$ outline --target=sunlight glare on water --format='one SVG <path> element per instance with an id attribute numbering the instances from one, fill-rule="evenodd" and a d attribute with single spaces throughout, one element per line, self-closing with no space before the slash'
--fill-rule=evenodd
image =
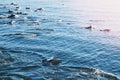
<path id="1" fill-rule="evenodd" d="M 76 17 L 78 20 L 79 21 L 85 24 L 92 25 L 98 29 L 98 30 L 101 29 L 108 28 L 112 30 L 110 31 L 117 32 L 117 34 L 120 30 L 120 23 L 119 25 L 120 19 L 120 0 L 102 0 L 104 1 L 98 0 L 75 0 L 73 1 L 75 2 L 71 1 L 68 2 L 68 6 L 72 9 L 76 10 L 76 13 L 74 13 L 78 15 Z"/>

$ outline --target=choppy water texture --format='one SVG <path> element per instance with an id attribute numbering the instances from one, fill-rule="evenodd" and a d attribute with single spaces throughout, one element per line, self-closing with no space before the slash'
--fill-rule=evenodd
<path id="1" fill-rule="evenodd" d="M 107 0 L 104 3 L 100 0 L 86 0 L 82 1 L 76 0 L 36 0 L 0 0 L 0 80 L 119 80 L 120 74 L 120 27 L 119 29 L 120 14 L 118 6 L 114 5 L 119 5 L 119 0 L 110 5 L 111 2 Z M 43 63 L 44 60 L 49 60 L 53 56 L 62 62 L 58 65 L 54 65 L 48 63 L 51 63 L 47 61 Z M 91 25 L 95 28 L 91 30 L 83 28 L 88 26 Z M 104 31 L 104 29 L 110 29 L 110 31 Z M 16 15 L 10 15 L 14 13 Z M 13 4 L 13 2 L 17 4 Z M 113 5 L 114 7 L 110 7 Z"/>

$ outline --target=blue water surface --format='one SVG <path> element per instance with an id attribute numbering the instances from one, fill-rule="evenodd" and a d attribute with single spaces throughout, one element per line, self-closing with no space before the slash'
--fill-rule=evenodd
<path id="1" fill-rule="evenodd" d="M 12 10 L 15 12 L 11 14 L 16 14 L 16 12 L 23 12 L 29 14 L 27 15 L 17 14 L 20 16 L 14 19 L 8 18 L 0 18 L 0 80 L 119 80 L 120 74 L 120 36 L 119 31 L 120 33 L 119 25 L 120 27 L 119 20 L 120 22 L 118 11 L 112 11 L 108 9 L 104 8 L 104 6 L 101 7 L 96 5 L 90 6 L 92 2 L 89 5 L 89 0 L 82 1 L 76 0 L 75 1 L 69 0 L 23 0 L 0 0 L 0 15 L 8 16 L 12 13 L 8 13 L 8 10 Z M 42 65 L 42 60 L 51 58 L 53 56 L 62 61 L 58 66 L 50 65 L 46 66 Z M 92 30 L 85 29 L 85 27 L 91 25 L 96 28 Z M 112 31 L 108 32 L 100 31 L 100 30 L 108 28 Z M 38 8 L 42 8 L 43 10 L 38 12 L 34 12 Z M 10 24 L 9 21 L 15 21 L 15 24 Z M 20 10 L 15 10 L 17 6 L 20 6 Z M 19 5 L 9 5 L 13 2 Z M 32 9 L 26 9 L 26 7 L 30 7 Z"/>

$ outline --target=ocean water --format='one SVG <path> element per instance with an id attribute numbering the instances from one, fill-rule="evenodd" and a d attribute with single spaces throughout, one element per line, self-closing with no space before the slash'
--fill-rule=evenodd
<path id="1" fill-rule="evenodd" d="M 119 8 L 120 2 L 119 0 L 114 1 L 112 0 L 103 0 L 105 1 L 97 0 L 40 0 L 4 0 L 0 0 L 0 80 L 120 80 L 120 22 L 120 12 Z M 42 60 L 49 59 L 54 56 L 56 58 L 61 60 L 61 63 L 58 65 L 43 65 Z M 20 17 L 16 18 L 1 18 L 1 16 L 10 16 L 11 14 L 15 14 L 18 12 L 27 13 L 29 15 L 21 14 L 16 14 Z M 91 30 L 84 28 L 89 26 L 91 25 L 95 28 Z M 35 12 L 36 8 L 42 8 L 43 10 Z M 102 31 L 105 29 L 110 29 L 110 32 Z M 9 5 L 13 2 L 18 5 Z M 13 24 L 11 24 L 11 21 L 16 22 Z M 13 10 L 13 12 L 8 12 L 9 10 Z M 26 9 L 26 7 L 30 7 L 30 9 Z M 20 6 L 19 8 L 16 6 Z"/>

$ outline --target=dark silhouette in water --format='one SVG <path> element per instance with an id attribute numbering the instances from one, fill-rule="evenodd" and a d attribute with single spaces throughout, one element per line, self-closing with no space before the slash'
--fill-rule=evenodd
<path id="1" fill-rule="evenodd" d="M 15 14 L 24 14 L 22 12 L 18 12 Z"/>
<path id="2" fill-rule="evenodd" d="M 17 4 L 13 2 L 9 5 L 17 6 Z"/>
<path id="3" fill-rule="evenodd" d="M 87 29 L 92 30 L 90 29 L 94 28 L 90 25 L 90 26 L 84 28 Z"/>
<path id="4" fill-rule="evenodd" d="M 43 9 L 43 8 L 39 8 L 34 11 L 37 12 L 44 10 Z"/>
<path id="5" fill-rule="evenodd" d="M 11 15 L 7 17 L 9 18 L 18 18 L 19 16 L 15 14 L 11 14 Z"/>
<path id="6" fill-rule="evenodd" d="M 12 25 L 13 24 L 15 24 L 15 21 L 12 20 L 8 23 Z"/>
<path id="7" fill-rule="evenodd" d="M 9 10 L 8 9 L 8 13 L 13 13 L 15 11 Z"/>
<path id="8" fill-rule="evenodd" d="M 96 29 L 94 27 L 90 25 L 90 26 L 84 28 L 89 30 Z M 108 29 L 100 29 L 102 30 L 98 30 L 101 31 L 106 32 L 110 32 L 112 30 Z"/>
<path id="9" fill-rule="evenodd" d="M 26 9 L 32 9 L 30 7 L 26 7 Z"/>
<path id="10" fill-rule="evenodd" d="M 62 62 L 61 61 L 61 60 L 58 59 L 54 57 L 48 60 L 48 62 L 49 62 L 53 65 L 57 65 Z"/>
<path id="11" fill-rule="evenodd" d="M 55 65 L 59 65 L 61 62 L 62 61 L 54 57 L 53 57 L 49 59 L 46 59 L 42 60 L 43 67 L 44 66 Z"/>
<path id="12" fill-rule="evenodd" d="M 49 66 L 51 64 L 46 60 L 48 59 L 43 59 L 42 61 L 42 65 L 45 66 Z"/>
<path id="13" fill-rule="evenodd" d="M 104 29 L 102 30 L 99 31 L 109 32 L 112 30 L 109 29 Z"/>
<path id="14" fill-rule="evenodd" d="M 21 10 L 21 7 L 17 6 L 15 10 L 18 11 L 16 10 Z"/>

